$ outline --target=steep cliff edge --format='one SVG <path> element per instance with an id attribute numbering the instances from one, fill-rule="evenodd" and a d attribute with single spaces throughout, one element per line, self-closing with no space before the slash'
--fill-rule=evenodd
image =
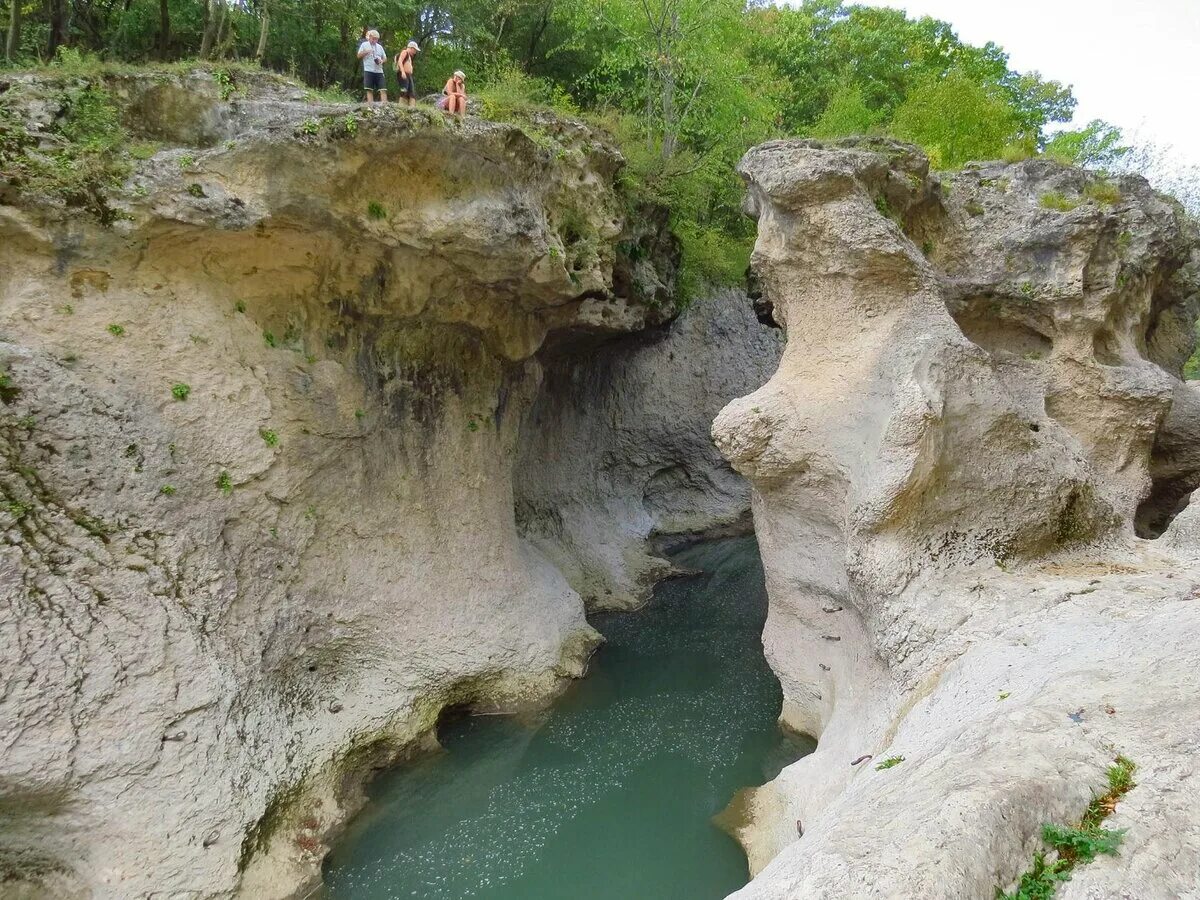
<path id="1" fill-rule="evenodd" d="M 976 166 L 939 181 L 915 149 L 881 140 L 833 146 L 789 140 L 758 146 L 740 164 L 760 231 L 752 263 L 763 294 L 758 305 L 787 329 L 781 367 L 763 388 L 723 409 L 713 428 L 718 446 L 750 481 L 771 606 L 763 643 L 785 690 L 784 722 L 819 738 L 818 750 L 745 798 L 748 819 L 739 834 L 759 875 L 737 898 L 990 897 L 1030 865 L 1044 823 L 1076 824 L 1117 753 L 1138 762 L 1137 784 L 1106 825 L 1129 829 L 1120 854 L 1087 865 L 1060 893 L 1066 897 L 1178 897 L 1195 891 L 1200 849 L 1195 747 L 1200 740 L 1200 573 L 1189 508 L 1156 544 L 1135 538 L 1133 522 L 1163 476 L 1183 484 L 1198 471 L 1178 449 L 1197 424 L 1173 397 L 1190 390 L 1175 377 L 1189 350 L 1197 297 L 1196 234 L 1179 209 L 1134 177 L 1114 182 L 1044 161 Z M 1175 510 L 1156 513 L 1161 531 Z"/>
<path id="2" fill-rule="evenodd" d="M 549 341 L 553 372 L 570 366 L 571 352 L 621 356 L 598 342 L 660 325 L 674 316 L 674 243 L 654 211 L 639 209 L 618 187 L 619 154 L 582 124 L 538 116 L 520 127 L 391 110 L 377 114 L 310 101 L 299 87 L 264 77 L 236 87 L 201 73 L 115 76 L 96 83 L 11 78 L 0 97 L 33 172 L 54 158 L 73 105 L 100 92 L 134 140 L 159 142 L 128 170 L 74 194 L 7 170 L 0 211 L 1 584 L 0 651 L 9 662 L 0 707 L 6 725 L 0 749 L 0 874 L 7 888 L 60 896 L 279 897 L 317 876 L 324 838 L 354 807 L 365 774 L 421 741 L 447 704 L 507 707 L 546 700 L 566 676 L 578 676 L 595 642 L 578 592 L 516 527 L 513 471 L 529 411 L 545 382 L 538 354 Z M 751 368 L 689 420 L 688 430 L 731 396 L 758 386 Z M 673 522 L 707 524 L 709 513 L 678 509 Z M 744 493 L 710 518 L 735 516 Z M 521 496 L 552 494 L 528 483 Z M 659 451 L 653 471 L 673 464 Z M 541 409 L 570 406 L 542 397 Z"/>

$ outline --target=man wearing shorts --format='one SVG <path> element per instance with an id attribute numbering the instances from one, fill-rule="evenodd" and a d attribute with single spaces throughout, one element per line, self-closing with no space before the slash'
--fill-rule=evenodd
<path id="1" fill-rule="evenodd" d="M 373 101 L 373 92 L 377 92 L 382 103 L 387 103 L 387 94 L 383 64 L 387 58 L 385 50 L 379 42 L 379 33 L 375 30 L 369 30 L 366 35 L 367 39 L 360 44 L 357 57 L 363 61 L 364 73 L 365 103 L 371 105 Z"/>
<path id="2" fill-rule="evenodd" d="M 407 46 L 399 55 L 396 62 L 396 72 L 400 87 L 400 91 L 407 106 L 412 107 L 416 105 L 414 74 L 414 63 L 415 57 L 420 51 L 418 43 L 414 41 L 410 41 Z"/>

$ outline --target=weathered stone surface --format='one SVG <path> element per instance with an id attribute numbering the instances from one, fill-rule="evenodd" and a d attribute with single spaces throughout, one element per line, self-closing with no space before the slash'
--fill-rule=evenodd
<path id="1" fill-rule="evenodd" d="M 1180 384 L 1172 370 L 1187 354 L 1165 334 L 1195 301 L 1182 274 L 1196 239 L 1178 210 L 1135 178 L 1122 179 L 1113 205 L 1088 200 L 1096 176 L 1041 161 L 974 167 L 941 183 L 913 149 L 877 140 L 830 147 L 792 140 L 754 148 L 741 163 L 760 233 L 752 262 L 761 286 L 761 303 L 788 332 L 780 368 L 763 388 L 723 409 L 713 428 L 719 448 L 751 482 L 771 604 L 763 643 L 785 690 L 784 721 L 819 738 L 818 749 L 745 801 L 756 816 L 740 836 L 763 871 L 737 898 L 990 897 L 1029 866 L 1043 822 L 1076 823 L 1116 753 L 1139 762 L 1138 786 L 1119 806 L 1110 824 L 1130 828 L 1120 858 L 1093 863 L 1062 892 L 1067 897 L 1162 897 L 1194 894 L 1200 865 L 1200 822 L 1190 781 L 1199 734 L 1196 692 L 1200 685 L 1200 581 L 1186 513 L 1158 545 L 1134 538 L 1134 514 L 1152 489 L 1151 455 Z M 1041 198 L 1053 190 L 1078 204 L 1067 212 L 1045 208 Z M 904 761 L 881 771 L 875 765 L 893 755 Z"/>
<path id="2" fill-rule="evenodd" d="M 663 322 L 674 314 L 672 241 L 657 222 L 630 221 L 614 180 L 622 162 L 614 149 L 582 125 L 545 119 L 533 129 L 475 121 L 445 124 L 435 115 L 308 104 L 293 88 L 266 80 L 224 99 L 210 76 L 193 83 L 118 80 L 108 86 L 145 134 L 171 140 L 104 201 L 120 215 L 109 229 L 57 201 L 25 195 L 0 208 L 0 449 L 0 586 L 0 652 L 8 663 L 0 706 L 0 863 L 6 887 L 58 896 L 279 897 L 317 876 L 324 838 L 356 803 L 364 774 L 420 742 L 446 704 L 504 706 L 545 701 L 566 676 L 578 676 L 596 640 L 577 591 L 515 527 L 513 466 L 525 417 L 543 381 L 536 354 L 549 334 L 584 344 Z M 20 78 L 4 96 L 12 109 L 53 121 L 55 93 Z"/>
<path id="3" fill-rule="evenodd" d="M 776 367 L 782 345 L 780 334 L 755 322 L 744 295 L 723 290 L 703 298 L 667 328 L 604 345 L 586 353 L 560 348 L 546 355 L 544 384 L 523 435 L 515 480 L 519 526 L 528 539 L 551 559 L 592 608 L 628 608 L 646 601 L 654 583 L 672 569 L 667 561 L 648 552 L 647 537 L 748 526 L 749 488 L 716 451 L 709 433 L 713 416 L 730 399 L 762 385 Z"/>

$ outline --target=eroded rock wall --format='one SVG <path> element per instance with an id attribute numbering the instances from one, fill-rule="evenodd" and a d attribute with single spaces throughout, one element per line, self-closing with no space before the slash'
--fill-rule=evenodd
<path id="1" fill-rule="evenodd" d="M 1044 823 L 1076 823 L 1118 752 L 1140 763 L 1139 786 L 1119 805 L 1110 825 L 1130 828 L 1120 857 L 1093 864 L 1063 892 L 1065 896 L 1181 896 L 1198 889 L 1200 818 L 1191 811 L 1200 663 L 1200 574 L 1191 551 L 1134 537 L 1134 515 L 1153 487 L 1152 450 L 1161 443 L 1187 341 L 1179 332 L 1196 292 L 1187 269 L 1197 238 L 1180 210 L 1134 177 L 1106 184 L 1098 176 L 1043 161 L 974 167 L 939 180 L 914 149 L 880 140 L 831 146 L 788 140 L 754 148 L 740 164 L 760 231 L 753 259 L 763 307 L 788 331 L 781 367 L 763 388 L 723 409 L 713 428 L 719 448 L 752 483 L 755 522 L 766 567 L 770 607 L 763 643 L 784 687 L 784 722 L 819 739 L 818 750 L 745 799 L 751 818 L 740 832 L 758 876 L 737 898 L 990 897 L 1029 866 Z"/>
<path id="2" fill-rule="evenodd" d="M 523 534 L 553 561 L 592 608 L 630 608 L 647 600 L 654 583 L 672 570 L 669 562 L 653 553 L 647 538 L 749 527 L 749 486 L 717 452 L 710 435 L 712 417 L 731 399 L 761 386 L 776 368 L 783 343 L 779 332 L 755 321 L 744 294 L 728 290 L 705 295 L 669 325 L 584 352 L 568 347 L 550 348 L 545 355 L 544 383 L 523 435 L 516 475 L 518 521 Z"/>
<path id="3" fill-rule="evenodd" d="M 565 677 L 578 676 L 596 640 L 578 594 L 515 525 L 513 469 L 523 422 L 544 378 L 535 354 L 551 332 L 584 344 L 661 323 L 673 314 L 671 240 L 655 222 L 638 220 L 615 185 L 620 156 L 582 125 L 545 119 L 519 127 L 397 111 L 371 114 L 308 102 L 297 88 L 267 81 L 225 98 L 211 77 L 166 76 L 109 83 L 130 125 L 167 143 L 104 199 L 109 228 L 80 211 L 8 190 L 0 210 L 1 530 L 0 651 L 8 662 L 0 705 L 0 871 L 6 887 L 64 896 L 280 897 L 316 877 L 325 837 L 353 807 L 364 774 L 420 741 L 446 704 L 505 706 L 545 701 Z M 54 121 L 58 94 L 29 79 L 10 85 L 4 100 L 34 128 Z"/>

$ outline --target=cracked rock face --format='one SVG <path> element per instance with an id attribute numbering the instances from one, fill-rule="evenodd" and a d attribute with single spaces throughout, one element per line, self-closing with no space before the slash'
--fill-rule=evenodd
<path id="1" fill-rule="evenodd" d="M 139 165 L 107 202 L 120 214 L 108 229 L 52 201 L 7 198 L 0 210 L 0 493 L 0 651 L 7 663 L 0 705 L 0 867 L 6 887 L 53 896 L 279 897 L 317 877 L 324 839 L 357 804 L 363 775 L 415 745 L 450 703 L 504 708 L 546 700 L 566 676 L 578 676 L 595 642 L 579 594 L 515 525 L 513 468 L 526 416 L 544 381 L 537 353 L 548 336 L 587 344 L 661 323 L 674 314 L 672 240 L 654 219 L 635 220 L 614 184 L 620 157 L 585 126 L 547 119 L 536 126 L 551 152 L 518 127 L 391 111 L 375 116 L 310 103 L 272 82 L 223 100 L 211 78 L 183 84 L 118 80 L 108 87 L 146 134 L 175 143 Z M 52 94 L 21 81 L 5 97 L 33 126 L 56 115 Z"/>
<path id="2" fill-rule="evenodd" d="M 1029 866 L 1043 823 L 1076 824 L 1117 752 L 1140 764 L 1138 783 L 1107 824 L 1130 829 L 1120 856 L 1091 863 L 1060 892 L 1066 897 L 1179 896 L 1195 890 L 1200 851 L 1193 755 L 1200 733 L 1199 571 L 1186 513 L 1157 544 L 1135 538 L 1135 520 L 1167 475 L 1177 484 L 1196 474 L 1183 452 L 1167 457 L 1196 422 L 1177 398 L 1194 296 L 1195 235 L 1178 209 L 1134 177 L 1103 186 L 1096 176 L 1043 161 L 977 166 L 939 182 L 916 150 L 881 140 L 830 146 L 787 140 L 755 147 L 740 164 L 760 231 L 752 263 L 762 292 L 758 302 L 788 333 L 780 368 L 763 388 L 726 406 L 713 425 L 718 447 L 750 483 L 771 604 L 763 642 L 784 689 L 784 723 L 819 738 L 818 750 L 745 798 L 749 817 L 740 833 L 758 877 L 736 897 L 990 897 Z M 891 756 L 904 762 L 879 771 L 875 764 Z"/>

